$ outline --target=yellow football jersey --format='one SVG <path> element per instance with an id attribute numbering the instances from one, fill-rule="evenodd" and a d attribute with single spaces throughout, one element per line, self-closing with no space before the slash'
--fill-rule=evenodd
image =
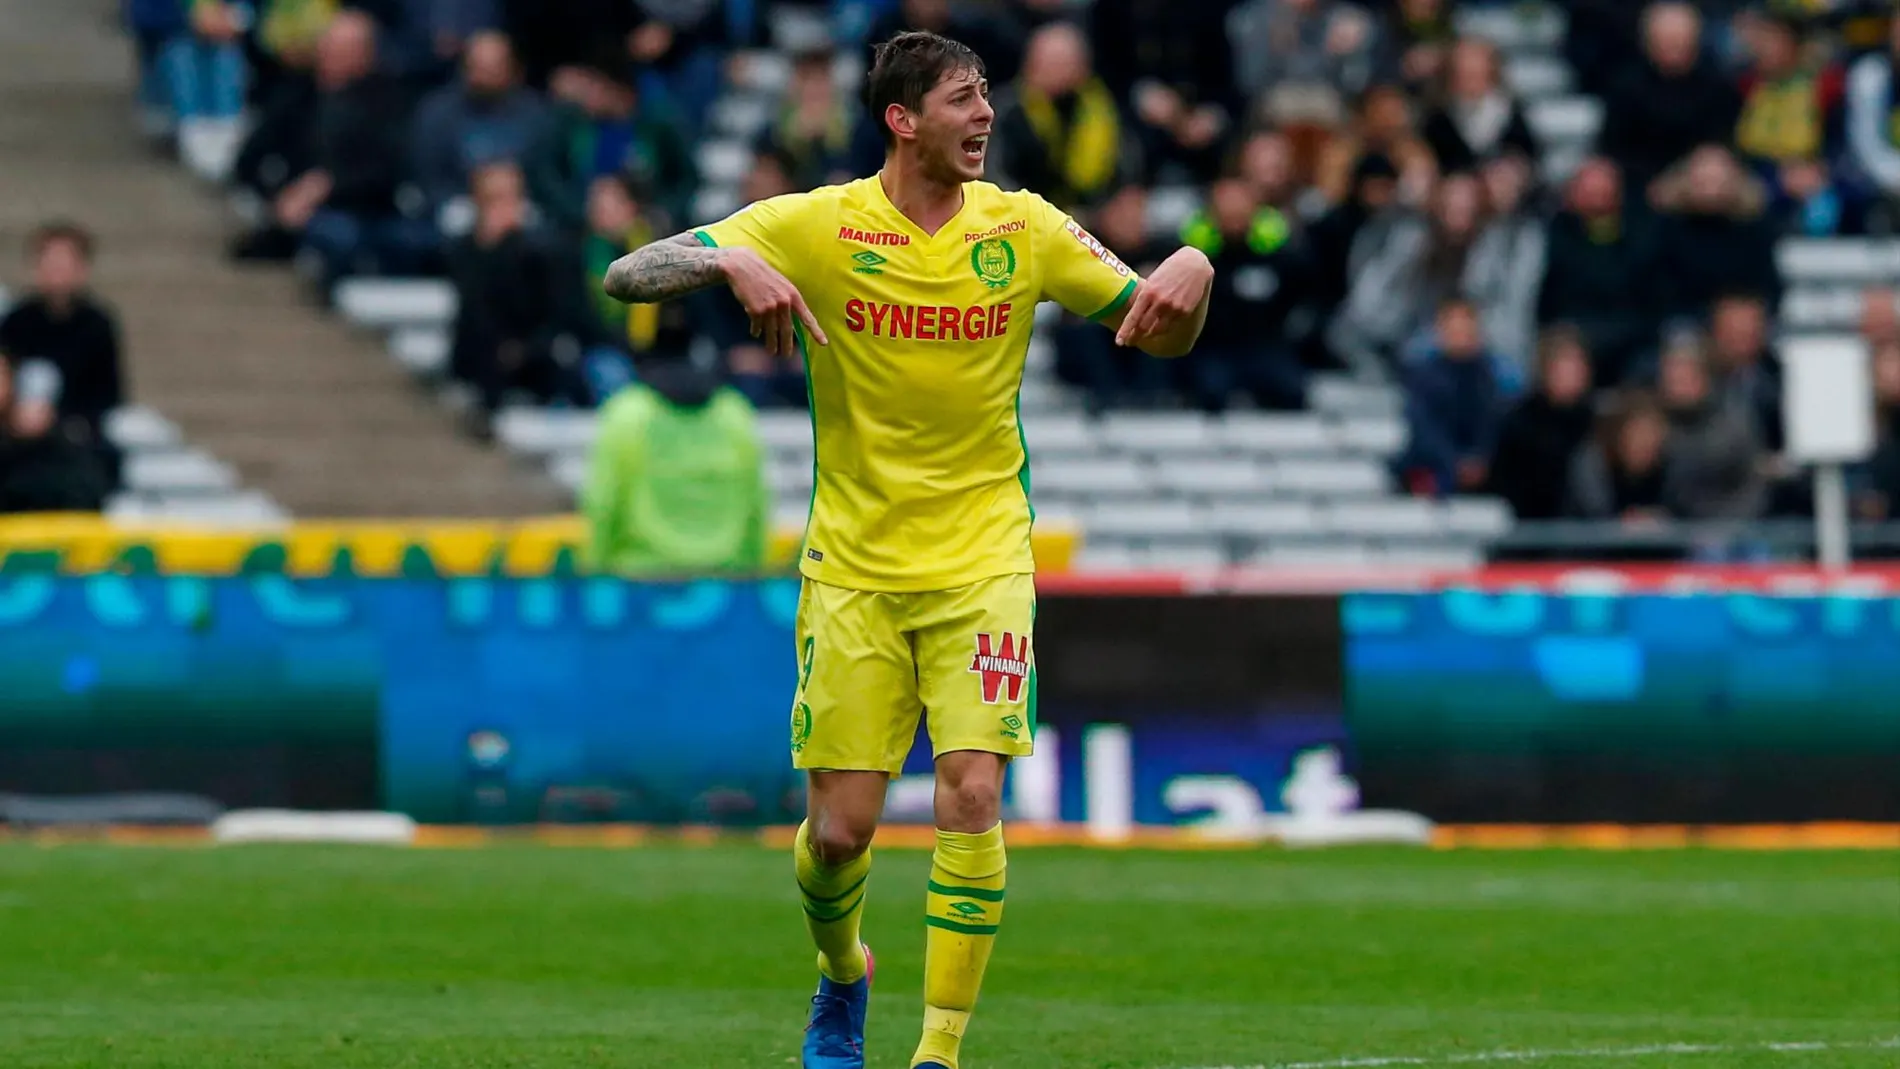
<path id="1" fill-rule="evenodd" d="M 835 586 L 878 592 L 943 591 L 998 575 L 1033 572 L 1028 458 L 1020 421 L 1019 394 L 1036 304 L 1048 299 L 1077 314 L 1100 318 L 1120 307 L 1135 291 L 1138 276 L 1065 214 L 1031 192 L 1006 192 L 984 181 L 965 184 L 963 207 L 932 237 L 892 206 L 877 176 L 842 185 L 762 201 L 695 233 L 706 245 L 750 247 L 795 284 L 830 342 L 820 347 L 802 338 L 815 440 L 814 492 L 801 567 L 806 577 Z"/>

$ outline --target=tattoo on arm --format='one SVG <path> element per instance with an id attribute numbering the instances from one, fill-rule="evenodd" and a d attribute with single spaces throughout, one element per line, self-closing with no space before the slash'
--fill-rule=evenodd
<path id="1" fill-rule="evenodd" d="M 719 249 L 703 246 L 691 232 L 685 232 L 643 246 L 613 263 L 606 274 L 603 288 L 608 295 L 625 303 L 653 303 L 684 295 L 722 283 L 725 279 L 718 265 Z"/>

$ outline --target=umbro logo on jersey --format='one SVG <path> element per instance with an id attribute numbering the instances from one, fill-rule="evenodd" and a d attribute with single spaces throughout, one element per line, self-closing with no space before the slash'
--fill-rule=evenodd
<path id="1" fill-rule="evenodd" d="M 881 274 L 883 265 L 887 262 L 887 258 L 869 250 L 864 250 L 853 255 L 849 258 L 858 266 L 852 268 L 853 273 L 872 275 Z"/>
<path id="2" fill-rule="evenodd" d="M 856 242 L 876 246 L 906 246 L 910 244 L 910 236 L 901 233 L 864 231 L 853 227 L 841 226 L 837 235 L 839 240 Z"/>

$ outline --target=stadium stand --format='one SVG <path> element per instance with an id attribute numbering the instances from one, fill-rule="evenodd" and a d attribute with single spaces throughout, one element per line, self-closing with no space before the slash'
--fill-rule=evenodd
<path id="1" fill-rule="evenodd" d="M 1326 263 L 1305 260 L 1299 273 L 1341 292 L 1310 296 L 1285 327 L 1305 364 L 1305 411 L 1265 411 L 1221 401 L 1215 414 L 1185 410 L 1172 390 L 1134 392 L 1132 409 L 1103 408 L 1063 364 L 1058 317 L 1043 308 L 1021 399 L 1040 514 L 1077 520 L 1086 531 L 1085 565 L 1146 567 L 1301 560 L 1466 562 L 1507 547 L 1537 546 L 1544 522 L 1487 476 L 1493 456 L 1471 456 L 1451 486 L 1410 466 L 1421 410 L 1407 394 L 1405 367 L 1437 359 L 1420 329 L 1445 295 L 1473 295 L 1495 364 L 1497 407 L 1474 432 L 1484 440 L 1536 378 L 1538 328 L 1571 326 L 1596 370 L 1593 413 L 1649 387 L 1668 347 L 1701 346 L 1719 396 L 1745 398 L 1774 487 L 1765 514 L 1798 518 L 1807 508 L 1797 473 L 1773 462 L 1779 347 L 1854 332 L 1900 278 L 1900 243 L 1890 236 L 1893 193 L 1857 176 L 1834 122 L 1810 150 L 1836 172 L 1806 201 L 1775 168 L 1750 155 L 1749 101 L 1779 32 L 1787 31 L 1825 84 L 1843 65 L 1830 37 L 1839 18 L 1880 19 L 1878 10 L 1846 0 L 1792 15 L 1778 6 L 1709 8 L 1705 22 L 1681 5 L 1654 4 L 1605 31 L 1594 7 L 1574 15 L 1567 3 L 1220 3 L 1239 81 L 1261 93 L 1217 102 L 1229 148 L 1265 125 L 1287 140 L 1246 146 L 1238 167 L 1294 236 L 1354 270 L 1329 283 Z M 588 29 L 524 17 L 505 4 L 495 27 L 513 34 L 529 88 L 576 129 L 628 127 L 643 161 L 626 177 L 646 236 L 723 216 L 749 199 L 866 166 L 863 136 L 800 141 L 798 110 L 824 115 L 823 87 L 798 73 L 830 57 L 835 115 L 848 124 L 867 57 L 853 35 L 935 17 L 933 4 L 756 4 L 757 23 L 711 18 L 677 28 L 680 53 L 648 63 L 587 48 Z M 950 25 L 995 43 L 998 103 L 1008 110 L 1030 27 L 1061 17 L 1096 26 L 1100 72 L 1117 94 L 1125 127 L 1114 187 L 1138 186 L 1146 236 L 1167 245 L 1219 221 L 1206 195 L 1207 165 L 1183 144 L 1161 144 L 1125 82 L 1134 62 L 1102 41 L 1103 27 L 1146 27 L 1152 4 L 1096 2 L 953 6 Z M 600 383 L 569 322 L 553 322 L 531 352 L 548 374 L 507 384 L 505 404 L 473 426 L 570 491 L 579 483 Z M 443 277 L 391 276 L 372 256 L 324 296 L 346 322 L 383 337 L 392 366 L 471 404 L 455 284 Z M 1448 288 L 1385 285 L 1379 269 L 1417 270 L 1401 245 L 1366 247 L 1366 208 L 1327 203 L 1322 187 L 1351 198 L 1389 156 L 1405 208 L 1398 221 L 1465 264 Z M 760 402 L 781 518 L 796 521 L 810 495 L 810 425 L 785 391 L 746 389 Z M 548 196 L 543 163 L 519 135 L 533 102 L 510 88 L 511 144 L 534 204 L 523 230 L 564 256 L 579 202 Z M 376 77 L 426 88 L 454 80 L 450 54 L 419 63 L 406 45 L 419 31 L 377 3 L 363 5 L 379 22 Z M 746 377 L 724 308 L 695 304 L 686 327 L 659 340 Z M 1246 52 L 1261 24 L 1277 19 L 1352 31 L 1323 43 L 1331 66 Z M 1304 122 L 1284 115 L 1286 71 L 1318 72 L 1337 109 L 1319 132 L 1319 172 Z M 1632 117 L 1644 78 L 1697 80 L 1709 112 Z M 1724 320 L 1715 298 L 1779 294 L 1768 335 L 1750 342 L 1745 309 Z M 1628 225 L 1609 259 L 1587 260 L 1563 227 Z M 1455 193 L 1432 173 L 1478 166 L 1475 217 L 1460 223 Z M 1855 82 L 1866 94 L 1884 57 L 1858 25 Z M 1113 209 L 1107 190 L 1078 193 L 1077 215 L 1107 233 Z M 1526 192 L 1486 162 L 1529 147 L 1535 154 Z M 687 187 L 665 149 L 673 129 L 694 132 Z M 1663 304 L 1616 323 L 1578 320 L 1624 299 Z M 1291 153 L 1314 186 L 1273 178 L 1275 154 Z M 467 205 L 438 214 L 444 242 L 468 232 Z M 484 27 L 474 5 L 450 5 L 463 40 Z M 1590 528 L 1595 545 L 1614 547 L 1629 531 L 1615 521 Z M 1326 151 L 1362 158 L 1360 173 L 1326 172 Z M 181 463 L 151 469 L 212 484 L 214 471 Z M 1496 206 L 1521 202 L 1505 254 Z M 1675 444 L 1693 440 L 1694 404 L 1675 413 Z M 721 52 L 722 85 L 707 94 L 702 59 Z M 1731 146 L 1682 159 L 1707 134 Z M 1389 85 L 1403 87 L 1396 113 L 1380 101 Z M 1615 167 L 1578 176 L 1594 153 Z M 1671 24 L 1689 35 L 1671 60 Z M 1425 145 L 1423 182 L 1412 167 Z"/>
<path id="2" fill-rule="evenodd" d="M 0 234 L 11 256 L 35 228 L 53 217 L 79 220 L 99 238 L 99 291 L 110 299 L 123 322 L 128 403 L 104 427 L 123 453 L 123 487 L 105 506 L 111 518 L 267 525 L 295 516 L 522 515 L 559 510 L 558 490 L 467 440 L 363 339 L 324 319 L 291 277 L 227 266 L 215 254 L 228 226 L 220 204 L 178 172 L 155 161 L 127 119 L 130 49 L 98 28 L 122 12 L 112 0 L 55 5 L 9 0 L 0 6 L 0 18 L 7 26 L 0 90 L 8 150 L 0 155 L 0 182 L 9 192 L 0 210 Z"/>

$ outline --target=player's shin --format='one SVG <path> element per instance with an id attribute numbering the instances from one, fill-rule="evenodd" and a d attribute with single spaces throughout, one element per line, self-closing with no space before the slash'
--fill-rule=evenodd
<path id="1" fill-rule="evenodd" d="M 976 1001 L 1004 911 L 1006 859 L 1002 827 L 1000 822 L 983 833 L 938 832 L 927 898 L 927 947 L 925 967 L 925 1019 L 922 1039 L 912 1062 L 913 1066 L 933 1063 L 956 1069 L 962 1036 Z"/>
<path id="2" fill-rule="evenodd" d="M 818 950 L 819 970 L 833 981 L 850 985 L 863 977 L 868 967 L 859 936 L 871 862 L 869 850 L 840 865 L 824 865 L 813 849 L 809 820 L 799 827 L 795 848 L 796 871 L 807 927 Z"/>

